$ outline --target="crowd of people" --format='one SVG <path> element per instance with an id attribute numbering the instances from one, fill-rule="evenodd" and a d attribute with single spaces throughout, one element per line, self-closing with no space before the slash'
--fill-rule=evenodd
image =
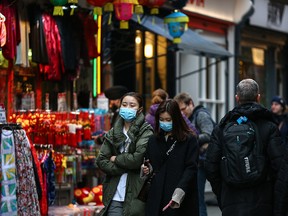
<path id="1" fill-rule="evenodd" d="M 104 207 L 100 214 L 105 216 L 207 216 L 207 212 L 205 200 L 205 189 L 206 179 L 210 182 L 223 216 L 258 216 L 288 216 L 288 155 L 287 150 L 288 118 L 285 112 L 286 108 L 285 100 L 279 96 L 273 96 L 269 110 L 260 104 L 260 91 L 257 82 L 252 79 L 244 79 L 237 85 L 235 98 L 237 103 L 234 109 L 229 111 L 217 125 L 206 107 L 199 105 L 195 105 L 190 95 L 184 92 L 180 93 L 173 98 L 169 98 L 168 93 L 162 89 L 157 89 L 152 93 L 151 107 L 145 114 L 143 110 L 143 100 L 140 94 L 133 92 L 129 92 L 127 88 L 118 86 L 107 89 L 105 94 L 110 100 L 110 107 L 114 113 L 111 128 L 103 137 L 103 142 L 96 161 L 98 168 L 105 173 L 105 179 L 103 183 L 103 201 Z M 148 183 L 150 184 L 146 200 L 139 199 L 139 194 Z"/>

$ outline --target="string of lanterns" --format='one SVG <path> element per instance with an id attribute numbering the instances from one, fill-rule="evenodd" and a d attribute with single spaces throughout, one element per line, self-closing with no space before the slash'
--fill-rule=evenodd
<path id="1" fill-rule="evenodd" d="M 115 11 L 115 16 L 120 22 L 120 29 L 129 29 L 129 21 L 132 17 L 134 13 L 137 15 L 139 24 L 141 21 L 139 15 L 143 14 L 143 6 L 144 6 L 150 9 L 150 15 L 155 15 L 159 14 L 159 8 L 164 5 L 167 0 L 85 0 L 88 4 L 94 7 L 93 10 L 94 15 L 102 15 L 103 11 L 110 13 L 109 22 L 110 24 L 112 17 L 112 12 Z M 174 38 L 173 43 L 181 43 L 181 38 L 180 38 L 187 28 L 187 23 L 189 22 L 189 18 L 185 14 L 178 11 L 174 11 L 174 12 L 164 18 L 164 22 L 168 25 L 170 35 Z M 78 0 L 49 0 L 54 6 L 53 16 L 64 16 L 63 7 L 68 4 L 73 4 L 70 6 L 72 9 L 70 14 L 73 15 L 74 9 L 78 2 Z"/>

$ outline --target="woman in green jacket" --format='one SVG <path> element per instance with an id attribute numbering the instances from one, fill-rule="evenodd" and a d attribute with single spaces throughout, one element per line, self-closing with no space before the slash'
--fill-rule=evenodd
<path id="1" fill-rule="evenodd" d="M 149 124 L 145 122 L 145 117 L 142 111 L 143 109 L 142 98 L 139 93 L 129 92 L 122 97 L 120 110 L 119 114 L 120 116 L 116 121 L 113 128 L 104 136 L 104 141 L 101 147 L 99 156 L 97 158 L 97 166 L 107 175 L 103 183 L 103 204 L 105 206 L 100 215 L 115 216 L 140 216 L 144 215 L 145 204 L 136 198 L 143 184 L 143 180 L 139 176 L 141 165 L 143 161 L 149 137 L 153 134 L 153 129 Z"/>

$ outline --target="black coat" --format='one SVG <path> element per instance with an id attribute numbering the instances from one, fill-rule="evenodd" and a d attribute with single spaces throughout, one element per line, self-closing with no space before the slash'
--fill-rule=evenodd
<path id="1" fill-rule="evenodd" d="M 162 215 L 169 216 L 198 216 L 198 201 L 197 178 L 198 147 L 196 137 L 191 135 L 184 141 L 177 141 L 173 149 L 167 157 L 166 153 L 175 141 L 173 137 L 169 137 L 166 143 L 164 136 L 158 138 L 155 136 L 150 137 L 147 149 L 146 158 L 149 159 L 154 171 L 156 174 L 152 182 L 152 185 L 148 197 L 146 208 L 146 216 L 158 216 Z M 185 197 L 179 209 L 168 208 L 165 212 L 162 212 L 163 207 L 171 200 L 173 192 L 177 188 L 181 188 L 185 193 Z"/>
<path id="2" fill-rule="evenodd" d="M 284 150 L 277 125 L 272 120 L 272 116 L 270 112 L 259 104 L 254 103 L 238 105 L 224 117 L 212 133 L 211 142 L 208 148 L 205 166 L 207 174 L 207 178 L 210 182 L 213 190 L 217 197 L 219 205 L 222 211 L 223 216 L 271 216 L 275 215 L 275 210 L 277 205 L 275 197 L 279 197 L 279 192 L 275 191 L 274 186 L 283 156 Z M 256 123 L 261 139 L 261 143 L 264 145 L 265 153 L 267 159 L 269 174 L 266 180 L 254 186 L 243 188 L 239 188 L 230 186 L 225 183 L 221 176 L 220 164 L 222 155 L 222 131 L 225 124 L 231 119 L 236 119 L 243 115 Z"/>

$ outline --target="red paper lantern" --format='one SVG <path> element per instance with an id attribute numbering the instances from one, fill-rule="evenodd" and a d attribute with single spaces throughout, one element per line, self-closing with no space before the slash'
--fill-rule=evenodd
<path id="1" fill-rule="evenodd" d="M 139 1 L 135 0 L 116 0 L 113 2 L 115 9 L 115 14 L 117 19 L 120 20 L 120 29 L 128 29 L 129 27 L 128 21 L 132 18 L 134 9 L 134 5 L 137 5 Z"/>
<path id="2" fill-rule="evenodd" d="M 160 7 L 167 1 L 165 0 L 138 0 L 139 2 L 139 4 L 146 6 L 150 8 L 151 8 L 150 14 L 159 14 L 159 7 Z"/>
<path id="3" fill-rule="evenodd" d="M 112 0 L 86 0 L 88 4 L 89 4 L 93 6 L 94 6 L 94 15 L 102 15 L 102 9 L 104 6 L 104 11 L 108 12 L 112 12 L 113 11 L 113 7 Z"/>

